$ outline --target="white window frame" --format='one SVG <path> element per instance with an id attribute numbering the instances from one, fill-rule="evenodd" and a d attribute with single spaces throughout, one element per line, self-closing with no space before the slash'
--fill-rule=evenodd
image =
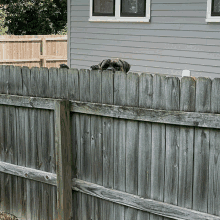
<path id="1" fill-rule="evenodd" d="M 206 18 L 206 22 L 220 22 L 220 16 L 211 16 L 211 10 L 212 4 L 212 0 L 207 0 L 207 11 Z"/>
<path id="2" fill-rule="evenodd" d="M 93 0 L 90 0 L 90 16 L 89 21 L 94 22 L 144 22 L 149 23 L 150 21 L 150 1 L 152 0 L 146 0 L 146 17 L 120 17 L 121 5 L 120 4 L 121 0 L 115 0 L 115 16 L 94 16 L 92 15 L 93 9 Z"/>

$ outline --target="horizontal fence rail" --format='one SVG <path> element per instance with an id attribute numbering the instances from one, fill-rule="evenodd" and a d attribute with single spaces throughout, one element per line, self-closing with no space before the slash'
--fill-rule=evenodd
<path id="1" fill-rule="evenodd" d="M 220 217 L 215 216 L 205 213 L 203 213 L 188 209 L 149 199 L 145 199 L 140 197 L 116 190 L 106 188 L 102 186 L 74 178 L 72 181 L 72 189 L 89 195 L 109 201 L 119 204 L 151 213 L 156 214 L 160 216 L 167 217 L 174 219 L 180 220 L 220 220 Z M 41 171 L 34 169 L 19 166 L 7 163 L 0 162 L 0 172 L 2 172 L 32 180 L 38 181 L 49 184 L 53 185 L 57 185 L 57 175 L 50 173 Z"/>
<path id="2" fill-rule="evenodd" d="M 174 111 L 158 110 L 142 108 L 125 106 L 121 106 L 101 104 L 94 103 L 76 102 L 71 101 L 71 111 L 74 112 L 88 114 L 103 116 L 124 119 L 142 121 L 158 123 L 178 125 L 192 126 L 197 127 L 216 128 L 220 128 L 220 114 L 204 113 L 190 112 L 178 111 Z"/>
<path id="3" fill-rule="evenodd" d="M 104 104 L 84 102 L 74 101 L 70 101 L 70 111 L 72 112 L 88 114 L 100 116 L 110 117 L 122 119 L 142 121 L 167 124 L 180 125 L 197 127 L 212 128 L 220 128 L 220 114 L 206 113 L 175 111 L 158 110 L 142 108 L 125 106 L 110 105 Z M 42 98 L 34 97 L 30 97 L 11 95 L 0 94 L 0 104 L 7 105 L 24 107 L 33 108 L 48 109 L 53 110 L 56 101 L 59 101 L 56 99 Z"/>

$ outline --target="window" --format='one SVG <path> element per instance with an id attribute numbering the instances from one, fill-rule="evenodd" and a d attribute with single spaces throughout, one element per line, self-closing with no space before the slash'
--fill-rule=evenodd
<path id="1" fill-rule="evenodd" d="M 89 21 L 95 21 L 100 22 L 98 21 L 111 22 L 149 22 L 150 20 L 150 0 L 90 0 L 90 17 Z"/>
<path id="2" fill-rule="evenodd" d="M 208 0 L 207 3 L 207 12 L 206 21 L 209 22 L 220 22 L 220 0 Z"/>
<path id="3" fill-rule="evenodd" d="M 220 16 L 220 0 L 213 0 L 212 2 L 211 15 L 214 16 Z"/>

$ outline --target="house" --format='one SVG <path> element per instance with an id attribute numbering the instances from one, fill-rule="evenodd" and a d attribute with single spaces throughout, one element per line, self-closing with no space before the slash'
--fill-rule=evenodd
<path id="1" fill-rule="evenodd" d="M 183 71 L 188 69 L 193 77 L 204 76 L 212 78 L 220 77 L 220 0 L 117 0 L 68 0 L 68 12 L 69 44 L 68 61 L 71 68 L 90 68 L 91 65 L 97 64 L 104 59 L 109 58 L 120 58 L 125 60 L 130 63 L 132 72 L 143 72 L 156 73 L 181 76 Z"/>

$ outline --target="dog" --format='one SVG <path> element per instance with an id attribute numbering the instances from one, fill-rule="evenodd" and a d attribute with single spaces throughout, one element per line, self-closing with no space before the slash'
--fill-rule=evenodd
<path id="1" fill-rule="evenodd" d="M 118 71 L 123 71 L 127 73 L 130 69 L 130 64 L 125 61 L 118 58 L 116 59 L 107 59 L 102 61 L 102 62 L 97 65 L 95 65 L 91 66 L 91 69 L 94 70 L 101 70 L 101 71 L 109 69 L 107 70 L 113 70 L 113 72 Z"/>
<path id="2" fill-rule="evenodd" d="M 60 68 L 65 68 L 69 69 L 69 67 L 65 64 L 60 64 Z"/>

